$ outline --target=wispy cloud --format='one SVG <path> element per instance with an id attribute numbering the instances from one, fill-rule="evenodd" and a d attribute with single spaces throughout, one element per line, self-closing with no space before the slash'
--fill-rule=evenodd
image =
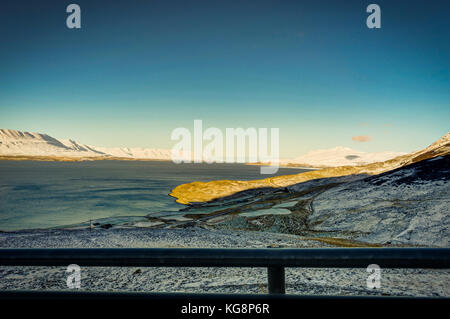
<path id="1" fill-rule="evenodd" d="M 361 135 L 363 136 L 353 136 L 352 139 L 353 141 L 358 142 L 367 142 L 372 140 L 373 139 L 369 136 Z"/>

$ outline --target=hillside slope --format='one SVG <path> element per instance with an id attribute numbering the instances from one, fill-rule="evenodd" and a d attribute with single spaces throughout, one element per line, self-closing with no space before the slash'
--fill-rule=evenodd
<path id="1" fill-rule="evenodd" d="M 284 187 L 295 184 L 308 181 L 313 179 L 365 174 L 370 175 L 378 174 L 426 159 L 448 154 L 450 153 L 450 132 L 426 148 L 416 152 L 404 155 L 382 162 L 359 166 L 347 166 L 326 168 L 292 175 L 287 175 L 257 180 L 245 181 L 222 180 L 218 181 L 202 182 L 196 182 L 179 185 L 171 191 L 170 195 L 176 198 L 178 203 L 187 204 L 197 202 L 207 202 L 222 197 L 229 196 L 236 193 L 250 189 L 269 187 Z"/>
<path id="2" fill-rule="evenodd" d="M 356 181 L 342 184 L 325 191 L 313 199 L 312 206 L 312 212 L 309 216 L 307 222 L 310 231 L 321 232 L 330 232 L 341 234 L 351 234 L 359 240 L 366 242 L 384 244 L 388 243 L 397 244 L 441 246 L 445 247 L 450 246 L 450 183 L 450 155 L 420 161 L 379 175 L 369 177 Z"/>
<path id="3" fill-rule="evenodd" d="M 86 145 L 70 140 L 58 140 L 46 134 L 28 132 L 24 132 L 13 130 L 0 129 L 0 155 L 7 156 L 18 156 L 22 155 L 29 156 L 50 156 L 73 157 L 82 157 L 105 156 L 106 154 L 100 151 L 98 151 Z"/>

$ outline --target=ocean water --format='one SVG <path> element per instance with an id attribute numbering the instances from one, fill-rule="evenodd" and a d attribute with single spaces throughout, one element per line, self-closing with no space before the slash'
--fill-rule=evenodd
<path id="1" fill-rule="evenodd" d="M 0 230 L 7 231 L 26 229 L 47 228 L 78 224 L 101 219 L 130 220 L 153 212 L 166 211 L 176 211 L 185 206 L 175 202 L 174 198 L 168 196 L 170 190 L 180 184 L 195 181 L 205 181 L 223 179 L 249 180 L 269 177 L 275 175 L 260 175 L 260 167 L 240 164 L 175 164 L 171 162 L 143 161 L 101 161 L 67 162 L 9 161 L 0 161 Z M 295 174 L 303 171 L 298 169 L 280 168 L 276 175 Z"/>

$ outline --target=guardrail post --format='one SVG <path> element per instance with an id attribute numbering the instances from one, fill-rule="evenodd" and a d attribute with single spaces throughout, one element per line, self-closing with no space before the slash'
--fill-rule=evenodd
<path id="1" fill-rule="evenodd" d="M 285 294 L 285 271 L 284 267 L 274 266 L 270 267 L 268 267 L 268 288 L 269 294 Z"/>

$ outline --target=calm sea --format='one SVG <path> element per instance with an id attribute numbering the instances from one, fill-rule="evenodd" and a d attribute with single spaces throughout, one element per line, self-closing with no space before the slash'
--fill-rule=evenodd
<path id="1" fill-rule="evenodd" d="M 275 175 L 260 175 L 260 167 L 240 164 L 174 164 L 170 162 L 120 161 L 51 162 L 19 161 L 0 161 L 0 230 L 13 230 L 55 227 L 82 223 L 91 220 L 115 217 L 129 218 L 133 216 L 144 216 L 152 212 L 165 211 L 175 211 L 184 206 L 175 202 L 168 194 L 170 190 L 180 184 L 195 181 L 205 181 L 221 179 L 251 180 L 269 177 Z M 303 171 L 298 169 L 280 168 L 276 175 L 294 174 Z"/>

